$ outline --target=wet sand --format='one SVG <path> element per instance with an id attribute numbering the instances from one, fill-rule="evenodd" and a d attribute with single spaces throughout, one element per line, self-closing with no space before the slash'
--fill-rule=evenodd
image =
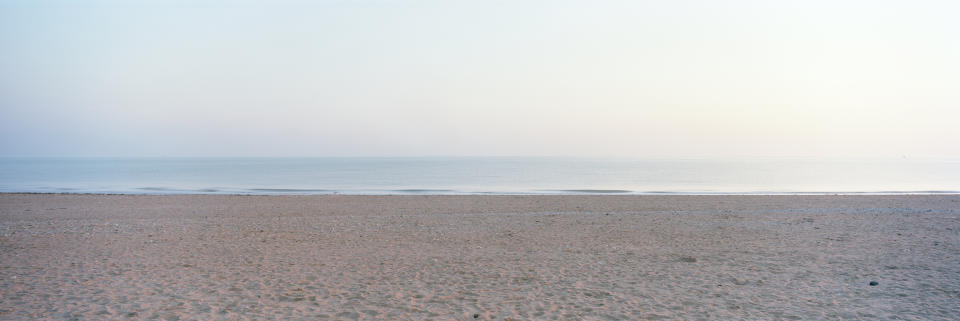
<path id="1" fill-rule="evenodd" d="M 285 319 L 483 320 L 784 319 L 857 319 L 960 320 L 960 195 L 869 196 L 241 196 L 189 195 L 165 196 L 0 194 L 0 319 Z"/>

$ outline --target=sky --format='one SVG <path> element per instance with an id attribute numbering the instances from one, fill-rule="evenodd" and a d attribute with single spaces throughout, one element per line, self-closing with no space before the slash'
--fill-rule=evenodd
<path id="1" fill-rule="evenodd" d="M 960 158 L 960 1 L 813 0 L 809 1 L 561 1 L 289 1 L 92 1 L 0 0 L 0 156 L 120 156 L 124 157 L 241 156 L 566 156 L 659 158 Z"/>

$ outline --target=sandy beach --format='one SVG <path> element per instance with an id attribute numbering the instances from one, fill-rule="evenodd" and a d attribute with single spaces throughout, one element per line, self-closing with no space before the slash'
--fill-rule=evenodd
<path id="1" fill-rule="evenodd" d="M 960 320 L 960 195 L 840 196 L 265 196 L 183 195 L 179 196 L 2 194 L 0 198 L 0 319 L 163 319 L 216 320 L 261 319 L 306 320 L 327 319 L 442 320 L 705 320 L 843 319 Z"/>

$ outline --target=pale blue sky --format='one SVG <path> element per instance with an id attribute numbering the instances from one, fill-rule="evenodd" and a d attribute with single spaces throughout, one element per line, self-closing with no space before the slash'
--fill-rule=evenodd
<path id="1" fill-rule="evenodd" d="M 960 55 L 960 1 L 84 1 L 0 0 L 0 156 L 331 156 L 542 155 L 654 157 L 928 157 L 960 159 Z"/>

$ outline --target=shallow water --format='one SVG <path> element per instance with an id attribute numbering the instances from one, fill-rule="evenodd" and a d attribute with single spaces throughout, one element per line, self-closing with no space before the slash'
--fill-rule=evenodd
<path id="1" fill-rule="evenodd" d="M 761 160 L 732 161 L 702 160 L 655 160 L 564 158 L 487 158 L 473 157 L 433 158 L 8 158 L 0 159 L 0 192 L 175 194 L 567 194 L 716 194 L 891 193 L 957 193 L 960 189 L 960 161 L 896 159 L 867 161 Z"/>

